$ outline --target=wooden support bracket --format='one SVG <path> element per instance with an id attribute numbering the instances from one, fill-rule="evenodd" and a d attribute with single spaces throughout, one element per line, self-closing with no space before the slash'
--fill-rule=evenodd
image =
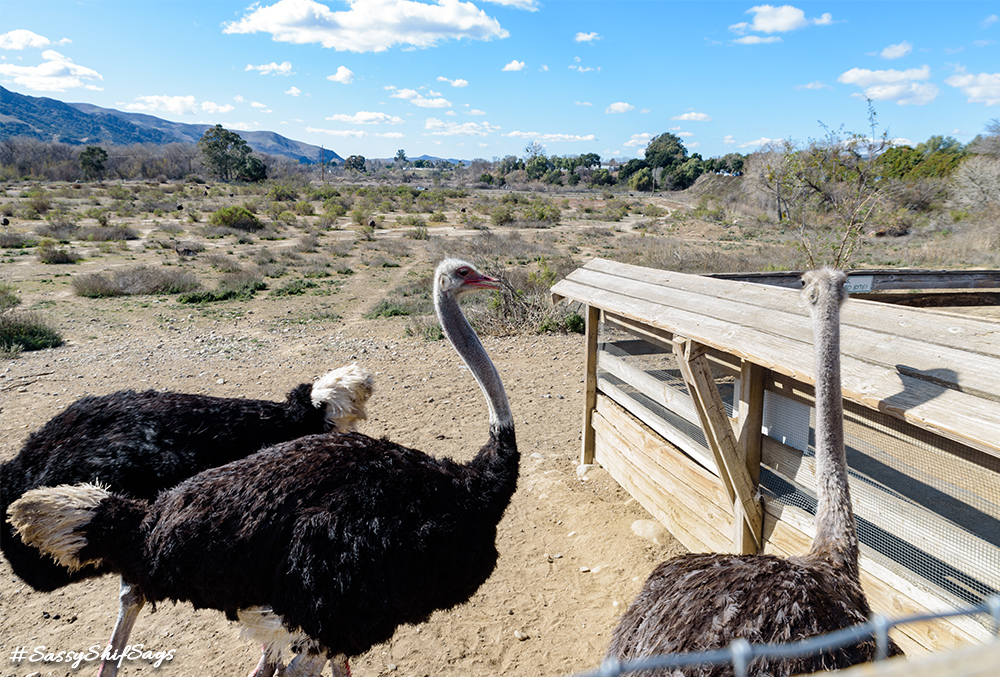
<path id="1" fill-rule="evenodd" d="M 736 436 L 715 383 L 705 352 L 705 346 L 680 336 L 674 336 L 674 342 L 677 361 L 700 418 L 704 432 L 730 500 L 739 519 L 734 534 L 734 548 L 741 552 L 748 550 L 759 551 L 761 547 L 762 521 L 762 510 L 759 502 L 755 499 L 756 487 L 739 447 Z M 743 533 L 752 538 L 752 543 L 741 543 Z"/>
<path id="2" fill-rule="evenodd" d="M 600 309 L 589 304 L 586 308 L 585 329 L 586 344 L 585 349 L 585 396 L 582 432 L 581 464 L 587 465 L 594 463 L 595 448 L 595 432 L 593 428 L 593 413 L 596 408 L 597 400 L 597 356 Z"/>

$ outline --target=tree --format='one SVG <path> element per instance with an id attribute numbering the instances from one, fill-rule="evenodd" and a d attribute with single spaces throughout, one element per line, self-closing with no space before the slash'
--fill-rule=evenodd
<path id="1" fill-rule="evenodd" d="M 628 184 L 631 189 L 638 191 L 648 192 L 653 190 L 653 180 L 652 173 L 648 167 L 643 167 L 634 173 L 629 179 Z"/>
<path id="2" fill-rule="evenodd" d="M 543 155 L 538 155 L 529 159 L 525 165 L 525 169 L 528 179 L 535 180 L 542 178 L 553 166 L 551 162 Z"/>
<path id="3" fill-rule="evenodd" d="M 267 176 L 267 168 L 263 161 L 252 155 L 248 155 L 242 166 L 238 168 L 236 178 L 239 180 L 249 182 L 260 182 L 266 180 Z"/>
<path id="4" fill-rule="evenodd" d="M 954 202 L 959 206 L 974 210 L 982 209 L 991 204 L 1000 205 L 1000 159 L 983 154 L 970 157 L 962 162 L 952 176 L 951 187 L 951 192 Z"/>
<path id="5" fill-rule="evenodd" d="M 534 140 L 525 147 L 525 163 L 538 157 L 546 157 L 546 150 L 544 146 L 536 140 Z"/>
<path id="6" fill-rule="evenodd" d="M 246 174 L 259 174 L 259 167 L 254 166 L 248 167 L 252 151 L 244 139 L 234 132 L 225 129 L 218 124 L 206 131 L 198 142 L 198 146 L 210 171 L 224 181 L 228 181 L 238 178 L 242 172 Z"/>
<path id="7" fill-rule="evenodd" d="M 585 153 L 587 154 L 580 155 L 578 159 L 578 166 L 582 166 L 590 169 L 596 167 L 600 167 L 601 163 L 601 159 L 599 155 L 595 153 Z"/>
<path id="8" fill-rule="evenodd" d="M 396 154 L 394 161 L 396 165 L 401 166 L 399 167 L 405 166 L 408 161 L 404 149 L 399 149 Z"/>
<path id="9" fill-rule="evenodd" d="M 648 166 L 655 168 L 670 168 L 683 163 L 687 158 L 687 151 L 679 137 L 668 132 L 659 135 L 650 140 L 645 151 L 645 160 Z"/>
<path id="10" fill-rule="evenodd" d="M 643 169 L 648 168 L 648 164 L 645 160 L 634 158 L 629 160 L 626 164 L 619 169 L 617 179 L 619 183 L 627 183 L 632 175 Z"/>
<path id="11" fill-rule="evenodd" d="M 105 169 L 105 164 L 108 159 L 108 154 L 103 148 L 96 146 L 88 146 L 80 153 L 79 158 L 80 165 L 86 179 L 99 178 L 103 176 Z"/>
<path id="12" fill-rule="evenodd" d="M 352 155 L 344 160 L 344 168 L 352 170 L 361 173 L 365 172 L 366 158 L 361 155 Z"/>

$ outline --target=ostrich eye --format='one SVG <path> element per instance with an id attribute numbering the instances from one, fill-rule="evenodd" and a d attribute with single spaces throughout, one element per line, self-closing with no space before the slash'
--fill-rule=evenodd
<path id="1" fill-rule="evenodd" d="M 460 268 L 456 271 L 459 276 L 464 278 L 470 274 L 470 269 L 466 267 L 461 267 L 463 268 Z"/>

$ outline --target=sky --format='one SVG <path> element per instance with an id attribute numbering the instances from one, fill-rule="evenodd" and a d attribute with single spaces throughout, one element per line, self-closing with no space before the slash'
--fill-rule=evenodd
<path id="1" fill-rule="evenodd" d="M 680 137 L 689 152 L 708 158 L 735 152 L 746 154 L 773 140 L 807 143 L 832 131 L 870 133 L 867 98 L 877 115 L 877 132 L 910 146 L 941 134 L 967 144 L 1000 114 L 1000 0 L 800 2 L 790 5 L 719 1 L 435 0 L 243 0 L 1 0 L 0 5 L 0 84 L 14 92 L 152 115 L 177 122 L 219 124 L 234 131 L 265 130 L 348 155 L 379 158 L 431 156 L 466 160 L 521 155 L 535 141 L 550 155 L 598 154 L 606 161 L 641 157 L 650 138 L 668 131 Z"/>

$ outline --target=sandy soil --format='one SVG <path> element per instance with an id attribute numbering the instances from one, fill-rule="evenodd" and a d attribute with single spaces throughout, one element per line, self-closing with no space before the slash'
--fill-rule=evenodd
<path id="1" fill-rule="evenodd" d="M 426 257 L 415 255 L 402 268 L 376 269 L 352 276 L 332 297 L 302 296 L 191 308 L 164 296 L 92 301 L 73 296 L 63 275 L 94 271 L 123 263 L 104 256 L 73 267 L 40 266 L 35 259 L 4 265 L 4 275 L 21 286 L 25 305 L 40 305 L 68 342 L 62 347 L 0 362 L 0 461 L 14 457 L 28 434 L 79 397 L 127 388 L 150 388 L 280 400 L 289 389 L 336 366 L 355 361 L 376 373 L 376 388 L 362 432 L 461 460 L 468 459 L 486 438 L 486 411 L 478 387 L 448 344 L 404 337 L 405 318 L 367 320 L 362 317 L 382 291 L 433 265 Z M 437 613 L 423 625 L 400 628 L 392 640 L 351 661 L 356 677 L 444 675 L 568 675 L 598 667 L 616 619 L 656 563 L 682 550 L 662 529 L 656 539 L 636 535 L 632 526 L 650 516 L 598 467 L 578 474 L 582 397 L 582 336 L 548 335 L 484 340 L 504 380 L 516 418 L 522 460 L 519 487 L 499 527 L 497 569 L 467 605 Z M 8 564 L 0 559 L 0 676 L 96 674 L 97 663 L 84 661 L 78 668 L 50 661 L 9 660 L 15 649 L 25 647 L 28 656 L 105 646 L 117 609 L 117 579 L 111 576 L 75 584 L 52 594 L 36 593 L 14 577 Z M 129 660 L 120 674 L 183 677 L 199 675 L 243 675 L 257 662 L 258 647 L 240 638 L 238 627 L 213 611 L 193 612 L 189 605 L 165 603 L 141 613 L 131 640 L 148 652 L 171 652 L 172 658 L 155 668 L 152 660 Z M 339 313 L 340 321 L 304 321 L 317 303 Z"/>

